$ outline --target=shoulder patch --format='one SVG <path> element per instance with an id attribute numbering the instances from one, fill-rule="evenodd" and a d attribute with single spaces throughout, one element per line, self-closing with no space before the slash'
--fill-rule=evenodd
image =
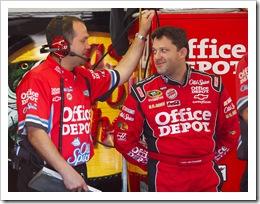
<path id="1" fill-rule="evenodd" d="M 143 101 L 145 98 L 145 93 L 143 88 L 143 84 L 139 84 L 141 83 L 133 85 L 131 89 L 132 89 L 132 92 L 130 93 L 134 93 L 134 94 L 137 98 L 139 102 Z"/>
<path id="2" fill-rule="evenodd" d="M 135 97 L 139 100 L 139 102 L 143 101 L 146 97 L 147 94 L 144 89 L 144 86 L 150 82 L 159 75 L 157 74 L 153 74 L 155 75 L 152 75 L 146 79 L 142 80 L 143 81 L 138 82 L 132 86 L 132 92 L 130 93 L 134 93 Z"/>
<path id="3" fill-rule="evenodd" d="M 219 92 L 221 90 L 221 86 L 222 82 L 221 81 L 221 77 L 216 75 L 212 75 L 212 86 L 215 90 Z"/>

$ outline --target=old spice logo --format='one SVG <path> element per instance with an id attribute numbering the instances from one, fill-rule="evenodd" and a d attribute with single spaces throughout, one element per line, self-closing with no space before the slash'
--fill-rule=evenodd
<path id="1" fill-rule="evenodd" d="M 74 139 L 72 143 L 73 146 L 79 146 L 80 144 L 80 138 L 78 137 Z"/>
<path id="2" fill-rule="evenodd" d="M 64 90 L 64 92 L 73 92 L 73 87 L 71 86 L 67 87 L 65 87 Z"/>
<path id="3" fill-rule="evenodd" d="M 210 83 L 209 80 L 195 80 L 191 79 L 189 82 L 190 85 L 200 85 L 200 86 L 209 84 Z"/>
<path id="4" fill-rule="evenodd" d="M 192 68 L 197 68 L 198 70 L 205 71 L 212 70 L 216 74 L 223 75 L 231 71 L 235 74 L 237 65 L 242 56 L 247 52 L 246 47 L 242 44 L 220 44 L 217 39 L 204 38 L 202 39 L 193 38 L 189 40 L 189 46 L 190 50 L 189 55 L 189 63 Z"/>
<path id="5" fill-rule="evenodd" d="M 240 89 L 241 92 L 248 91 L 248 84 L 244 84 L 246 85 L 242 85 Z"/>
<path id="6" fill-rule="evenodd" d="M 126 120 L 133 121 L 134 121 L 134 118 L 129 115 L 129 114 L 122 112 L 121 112 L 119 116 Z"/>
<path id="7" fill-rule="evenodd" d="M 75 148 L 73 152 L 73 156 L 69 157 L 67 160 L 68 163 L 73 166 L 76 166 L 80 164 L 85 163 L 89 160 L 90 156 L 90 144 L 89 144 L 85 142 L 81 145 L 81 147 L 79 148 Z"/>
<path id="8" fill-rule="evenodd" d="M 235 107 L 233 103 L 230 104 L 224 107 L 224 112 L 225 114 L 235 109 Z"/>

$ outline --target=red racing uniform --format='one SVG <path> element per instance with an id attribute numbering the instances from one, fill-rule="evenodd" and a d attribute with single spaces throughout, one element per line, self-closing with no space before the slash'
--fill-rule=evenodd
<path id="1" fill-rule="evenodd" d="M 164 76 L 155 74 L 144 80 L 133 85 L 130 93 L 119 115 L 115 126 L 114 139 L 116 149 L 130 162 L 138 166 L 148 172 L 148 191 L 174 192 L 207 191 L 213 192 L 220 191 L 223 181 L 222 175 L 216 163 L 220 159 L 228 153 L 232 148 L 236 147 L 237 141 L 240 134 L 238 118 L 236 108 L 231 98 L 223 85 L 220 77 L 195 70 L 187 66 L 188 72 L 185 81 L 183 85 Z M 143 142 L 141 138 L 146 138 Z"/>
<path id="2" fill-rule="evenodd" d="M 236 91 L 237 97 L 237 101 L 238 111 L 242 110 L 245 108 L 243 107 L 248 107 L 248 68 L 248 53 L 245 53 L 245 54 L 241 59 L 237 67 L 237 71 L 236 86 L 237 87 Z"/>
<path id="3" fill-rule="evenodd" d="M 78 67 L 71 72 L 63 68 L 49 56 L 46 60 L 38 66 L 27 73 L 19 85 L 16 91 L 17 99 L 18 121 L 18 132 L 21 140 L 15 154 L 27 160 L 31 159 L 32 155 L 36 156 L 36 160 L 39 161 L 39 159 L 29 144 L 26 130 L 26 126 L 31 126 L 43 129 L 49 136 L 52 141 L 58 149 L 59 143 L 61 105 L 60 79 L 63 75 L 64 81 L 64 106 L 62 144 L 62 157 L 72 166 L 77 166 L 85 163 L 91 159 L 94 153 L 90 129 L 91 125 L 91 104 L 98 100 L 105 100 L 116 87 L 119 81 L 119 75 L 117 71 L 111 70 L 94 71 Z"/>
<path id="4" fill-rule="evenodd" d="M 245 147 L 247 147 L 248 127 L 247 126 L 244 121 L 242 117 L 242 113 L 244 109 L 248 107 L 248 53 L 246 53 L 241 59 L 237 67 L 237 73 L 236 84 L 237 90 L 236 88 L 237 100 L 237 107 L 240 120 L 241 130 L 241 136 L 239 140 L 239 147 L 242 143 L 242 141 L 246 142 Z M 244 160 L 247 160 L 247 148 L 243 151 L 246 153 L 243 157 L 244 157 Z"/>
<path id="5" fill-rule="evenodd" d="M 236 81 L 237 107 L 239 116 L 240 124 L 241 136 L 239 139 L 237 150 L 237 157 L 238 159 L 246 161 L 246 166 L 243 174 L 240 181 L 240 191 L 243 192 L 248 192 L 248 125 L 243 118 L 242 114 L 245 109 L 248 108 L 248 53 L 245 53 L 244 55 L 239 62 L 237 68 Z"/>

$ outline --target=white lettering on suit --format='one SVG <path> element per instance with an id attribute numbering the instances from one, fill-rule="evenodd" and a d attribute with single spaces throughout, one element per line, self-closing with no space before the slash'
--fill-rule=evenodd
<path id="1" fill-rule="evenodd" d="M 191 111 L 191 108 L 184 108 L 179 110 L 177 109 L 172 109 L 170 113 L 166 112 L 162 112 L 158 113 L 155 117 L 155 120 L 158 126 L 159 132 L 160 132 L 159 136 L 166 136 L 170 134 L 174 134 L 185 133 L 190 131 L 190 129 L 197 132 L 205 131 L 206 132 L 210 132 L 209 127 L 209 123 L 211 116 L 211 112 L 207 110 L 202 111 L 202 110 Z"/>
<path id="2" fill-rule="evenodd" d="M 91 113 L 89 109 L 84 109 L 84 106 L 82 105 L 78 105 L 80 106 L 74 106 L 73 109 L 69 107 L 65 107 L 64 110 L 64 116 L 63 123 L 64 121 L 63 128 L 63 135 L 80 135 L 84 133 L 89 134 L 90 132 L 90 123 Z M 74 123 L 69 123 L 72 122 Z"/>

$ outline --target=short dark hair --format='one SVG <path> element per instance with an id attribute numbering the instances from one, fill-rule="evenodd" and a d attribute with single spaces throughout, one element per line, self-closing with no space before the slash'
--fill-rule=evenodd
<path id="1" fill-rule="evenodd" d="M 154 38 L 160 39 L 161 38 L 164 36 L 170 39 L 172 43 L 173 44 L 177 47 L 178 51 L 182 48 L 185 47 L 187 50 L 187 54 L 185 58 L 187 61 L 189 58 L 189 46 L 186 32 L 185 31 L 183 28 L 181 28 L 170 26 L 163 26 L 165 27 L 160 27 L 153 31 L 152 36 L 152 40 L 154 40 Z"/>
<path id="2" fill-rule="evenodd" d="M 59 26 L 60 26 L 61 30 L 60 36 L 61 35 L 62 35 L 69 45 L 70 45 L 74 37 L 73 22 L 75 21 L 82 22 L 84 25 L 84 21 L 81 19 L 75 16 L 56 16 L 51 20 L 47 26 L 46 31 L 46 39 L 49 47 L 51 47 L 52 44 L 55 38 L 60 33 L 57 33 L 57 30 Z M 62 25 L 58 25 L 58 23 L 61 23 Z M 60 32 L 59 30 L 58 32 Z"/>

